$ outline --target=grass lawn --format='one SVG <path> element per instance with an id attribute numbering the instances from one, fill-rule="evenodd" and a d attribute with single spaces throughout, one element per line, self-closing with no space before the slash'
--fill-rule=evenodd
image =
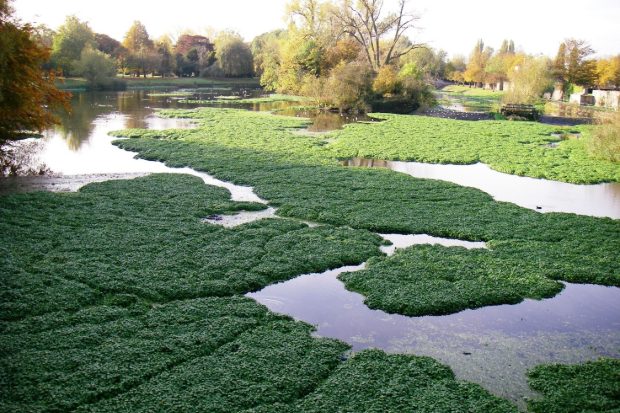
<path id="1" fill-rule="evenodd" d="M 450 85 L 441 89 L 441 92 L 447 92 L 453 94 L 466 96 L 473 97 L 494 97 L 499 99 L 503 94 L 505 92 L 499 91 L 489 90 L 481 88 L 465 86 L 461 85 Z"/>

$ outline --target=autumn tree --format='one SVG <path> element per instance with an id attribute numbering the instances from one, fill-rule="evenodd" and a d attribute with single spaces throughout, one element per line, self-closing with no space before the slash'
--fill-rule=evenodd
<path id="1" fill-rule="evenodd" d="M 176 70 L 178 76 L 196 76 L 209 67 L 215 62 L 215 45 L 205 36 L 183 33 L 178 39 L 173 52 L 175 56 Z"/>
<path id="2" fill-rule="evenodd" d="M 39 24 L 32 27 L 32 31 L 33 39 L 41 46 L 48 49 L 51 49 L 53 45 L 54 37 L 56 34 L 56 32 L 44 24 Z"/>
<path id="3" fill-rule="evenodd" d="M 324 46 L 337 36 L 336 30 L 332 22 L 332 16 L 337 10 L 335 6 L 330 2 L 322 2 L 318 0 L 292 0 L 287 4 L 286 11 L 286 15 L 288 16 L 289 24 L 295 26 L 296 28 L 305 39 L 310 39 Z"/>
<path id="4" fill-rule="evenodd" d="M 64 24 L 60 26 L 53 39 L 52 53 L 51 57 L 53 64 L 61 68 L 66 76 L 75 74 L 74 65 L 80 58 L 82 50 L 87 46 L 95 46 L 95 35 L 87 23 L 80 20 L 75 16 L 68 16 Z"/>
<path id="5" fill-rule="evenodd" d="M 503 96 L 502 100 L 506 103 L 529 104 L 534 104 L 542 95 L 544 91 L 552 87 L 552 62 L 546 57 L 536 57 L 525 55 L 520 53 L 515 56 L 515 65 L 508 71 L 508 78 L 511 83 L 511 87 Z"/>
<path id="6" fill-rule="evenodd" d="M 620 54 L 615 56 L 607 59 L 601 59 L 597 61 L 596 73 L 597 77 L 597 83 L 599 87 L 608 88 L 616 88 L 620 87 Z"/>
<path id="7" fill-rule="evenodd" d="M 34 29 L 29 24 L 21 24 L 12 18 L 12 12 L 6 0 L 0 0 L 0 146 L 10 140 L 18 139 L 25 131 L 41 131 L 59 120 L 54 116 L 53 111 L 59 108 L 69 109 L 70 94 L 58 90 L 54 84 L 54 72 L 42 70 L 42 66 L 50 57 L 50 51 L 33 39 Z"/>
<path id="8" fill-rule="evenodd" d="M 253 40 L 250 47 L 253 55 L 254 71 L 256 75 L 260 77 L 261 86 L 270 91 L 276 90 L 278 86 L 278 72 L 281 62 L 280 50 L 287 37 L 286 31 L 280 30 L 268 32 L 258 36 Z"/>
<path id="9" fill-rule="evenodd" d="M 573 84 L 587 86 L 596 83 L 596 61 L 586 58 L 595 52 L 586 41 L 572 38 L 567 40 L 560 44 L 556 57 L 553 64 L 553 70 L 558 79 L 563 81 L 567 84 Z"/>
<path id="10" fill-rule="evenodd" d="M 349 36 L 338 40 L 326 50 L 322 71 L 327 72 L 332 68 L 343 62 L 346 63 L 356 61 L 360 55 L 361 51 L 360 45 L 351 37 Z"/>
<path id="11" fill-rule="evenodd" d="M 397 12 L 385 13 L 383 0 L 344 0 L 341 8 L 333 17 L 340 23 L 342 32 L 356 40 L 361 47 L 369 65 L 376 71 L 384 65 L 388 65 L 415 48 L 422 47 L 422 45 L 409 42 L 405 35 L 413 27 L 418 17 L 407 11 L 407 0 L 398 0 Z"/>
<path id="12" fill-rule="evenodd" d="M 481 88 L 487 79 L 486 67 L 493 53 L 493 49 L 485 46 L 483 41 L 481 38 L 476 44 L 470 55 L 468 64 L 464 74 L 464 80 L 467 82 L 472 82 Z"/>
<path id="13" fill-rule="evenodd" d="M 504 40 L 498 52 L 490 57 L 486 65 L 485 70 L 489 82 L 497 84 L 499 90 L 504 90 L 504 83 L 507 79 L 508 73 L 512 67 L 515 54 L 514 42 L 511 40 Z"/>
<path id="14" fill-rule="evenodd" d="M 466 60 L 464 56 L 460 55 L 456 55 L 447 62 L 445 71 L 446 75 L 446 79 L 455 82 L 460 83 L 464 83 L 464 73 L 466 69 Z"/>
<path id="15" fill-rule="evenodd" d="M 447 66 L 446 57 L 447 55 L 445 51 L 441 50 L 436 51 L 431 48 L 424 47 L 426 48 L 418 48 L 413 50 L 401 57 L 400 62 L 403 65 L 410 63 L 414 65 L 422 76 L 429 80 L 442 78 L 445 76 L 446 64 Z"/>
<path id="16" fill-rule="evenodd" d="M 155 43 L 155 49 L 159 57 L 159 64 L 156 70 L 164 77 L 174 72 L 176 62 L 173 53 L 173 48 L 172 41 L 169 36 L 165 35 L 158 39 Z"/>
<path id="17" fill-rule="evenodd" d="M 130 28 L 123 39 L 122 46 L 128 50 L 129 54 L 129 65 L 136 71 L 139 76 L 142 73 L 146 79 L 147 71 L 152 70 L 154 65 L 156 64 L 156 53 L 153 48 L 153 44 L 144 25 L 139 21 L 135 21 Z"/>
<path id="18" fill-rule="evenodd" d="M 116 58 L 123 52 L 124 48 L 119 41 L 105 34 L 99 33 L 95 33 L 94 37 L 97 46 L 96 48 L 100 51 L 115 58 Z"/>

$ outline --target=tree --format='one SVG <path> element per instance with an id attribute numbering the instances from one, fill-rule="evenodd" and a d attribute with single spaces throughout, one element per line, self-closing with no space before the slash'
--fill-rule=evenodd
<path id="1" fill-rule="evenodd" d="M 101 88 L 108 80 L 116 75 L 116 65 L 113 59 L 108 55 L 99 50 L 87 46 L 82 51 L 80 60 L 76 63 L 76 69 L 79 74 L 87 80 L 91 88 Z"/>
<path id="2" fill-rule="evenodd" d="M 105 34 L 95 33 L 94 37 L 97 45 L 97 50 L 116 58 L 119 54 L 122 51 L 123 47 L 120 42 Z"/>
<path id="3" fill-rule="evenodd" d="M 88 45 L 95 46 L 95 36 L 88 23 L 80 21 L 76 16 L 68 16 L 63 25 L 59 27 L 58 31 L 54 37 L 52 49 L 52 62 L 63 70 L 65 75 L 74 75 L 74 65 L 80 58 L 82 50 Z"/>
<path id="4" fill-rule="evenodd" d="M 341 63 L 331 71 L 325 87 L 329 92 L 331 104 L 337 107 L 341 110 L 360 109 L 366 109 L 368 98 L 371 93 L 372 81 L 372 73 L 368 65 L 354 62 L 348 63 Z"/>
<path id="5" fill-rule="evenodd" d="M 53 111 L 60 108 L 69 109 L 69 93 L 59 91 L 54 84 L 54 72 L 43 70 L 42 65 L 50 58 L 49 49 L 44 48 L 33 38 L 34 30 L 29 24 L 22 25 L 11 17 L 12 12 L 6 0 L 0 0 L 0 145 L 18 138 L 26 131 L 40 131 L 59 121 L 54 115 Z"/>
<path id="6" fill-rule="evenodd" d="M 398 74 L 394 67 L 390 66 L 382 66 L 379 70 L 373 82 L 372 86 L 373 92 L 383 96 L 384 95 L 392 94 L 400 92 L 401 85 L 398 78 Z"/>
<path id="7" fill-rule="evenodd" d="M 267 90 L 276 90 L 278 85 L 277 73 L 281 62 L 280 51 L 283 42 L 286 40 L 287 32 L 280 30 L 268 32 L 258 36 L 253 40 L 250 47 L 253 55 L 254 69 L 255 74 L 260 77 L 260 84 Z"/>
<path id="8" fill-rule="evenodd" d="M 33 39 L 41 46 L 48 49 L 51 49 L 53 45 L 54 37 L 57 33 L 44 24 L 39 24 L 32 27 L 33 33 Z"/>
<path id="9" fill-rule="evenodd" d="M 175 46 L 174 51 L 176 58 L 177 74 L 180 76 L 188 76 L 197 75 L 212 65 L 215 61 L 215 46 L 207 37 L 185 33 L 179 37 Z"/>
<path id="10" fill-rule="evenodd" d="M 134 22 L 125 35 L 122 44 L 131 53 L 136 53 L 143 49 L 149 49 L 153 47 L 153 43 L 149 36 L 145 26 L 139 21 L 134 21 Z"/>
<path id="11" fill-rule="evenodd" d="M 342 25 L 342 32 L 354 38 L 361 47 L 368 62 L 374 71 L 378 71 L 380 67 L 391 64 L 394 60 L 399 58 L 415 48 L 423 47 L 422 45 L 409 42 L 405 37 L 405 33 L 413 27 L 418 17 L 406 11 L 407 0 L 398 0 L 398 12 L 383 15 L 383 0 L 359 0 L 354 4 L 352 0 L 344 0 L 341 10 L 334 14 L 334 18 Z"/>
<path id="12" fill-rule="evenodd" d="M 326 51 L 322 71 L 326 73 L 332 68 L 343 62 L 348 63 L 357 60 L 360 55 L 361 49 L 358 43 L 352 37 L 345 37 L 337 41 L 330 47 Z"/>
<path id="13" fill-rule="evenodd" d="M 239 34 L 229 31 L 222 31 L 217 37 L 215 41 L 216 57 L 218 65 L 225 77 L 236 77 L 251 76 L 253 72 L 253 66 L 252 53 L 250 48 L 243 40 Z"/>
<path id="14" fill-rule="evenodd" d="M 597 63 L 596 73 L 597 75 L 597 83 L 599 87 L 608 88 L 614 88 L 620 87 L 620 55 L 618 55 L 608 59 L 600 59 Z"/>
<path id="15" fill-rule="evenodd" d="M 316 0 L 292 0 L 287 5 L 286 15 L 288 15 L 289 23 L 299 30 L 304 38 L 313 40 L 323 45 L 336 35 L 332 30 L 332 26 L 329 18 L 334 11 L 334 7 L 331 3 L 323 2 Z"/>
<path id="16" fill-rule="evenodd" d="M 162 76 L 163 77 L 171 73 L 175 70 L 175 60 L 173 56 L 173 50 L 172 43 L 171 39 L 167 36 L 162 36 L 156 41 L 155 45 L 155 49 L 159 57 L 159 64 L 157 69 Z"/>
<path id="17" fill-rule="evenodd" d="M 139 21 L 134 21 L 124 38 L 122 44 L 128 51 L 129 55 L 127 60 L 129 65 L 138 75 L 142 74 L 146 79 L 147 71 L 153 71 L 157 63 L 157 58 L 156 53 L 153 48 L 153 44 L 144 25 Z"/>
<path id="18" fill-rule="evenodd" d="M 465 57 L 461 55 L 456 55 L 447 63 L 445 71 L 446 75 L 446 79 L 455 82 L 460 83 L 464 83 L 464 74 L 466 67 Z"/>
<path id="19" fill-rule="evenodd" d="M 503 90 L 504 83 L 507 79 L 507 75 L 513 64 L 513 58 L 515 54 L 514 43 L 512 40 L 504 40 L 498 52 L 494 55 L 490 57 L 486 65 L 485 70 L 487 76 L 487 80 L 498 85 L 499 90 Z"/>
<path id="20" fill-rule="evenodd" d="M 441 78 L 444 77 L 446 68 L 446 52 L 440 50 L 436 52 L 431 48 L 418 48 L 401 57 L 400 62 L 403 65 L 410 63 L 416 66 L 417 69 L 423 77 L 428 80 Z"/>
<path id="21" fill-rule="evenodd" d="M 477 84 L 477 86 L 482 87 L 487 78 L 486 69 L 487 64 L 493 53 L 493 48 L 485 47 L 482 38 L 476 44 L 470 55 L 469 61 L 466 69 L 464 73 L 464 78 L 466 82 L 473 82 Z"/>
<path id="22" fill-rule="evenodd" d="M 558 80 L 562 80 L 568 84 L 573 84 L 585 86 L 589 86 L 596 82 L 596 61 L 585 59 L 595 52 L 586 41 L 571 38 L 566 40 L 560 44 L 553 66 L 554 73 L 558 78 Z"/>
<path id="23" fill-rule="evenodd" d="M 516 65 L 508 72 L 508 78 L 511 83 L 511 88 L 503 95 L 503 101 L 507 103 L 528 104 L 533 104 L 540 98 L 544 91 L 552 86 L 552 63 L 547 57 L 533 57 L 520 54 L 515 56 Z"/>

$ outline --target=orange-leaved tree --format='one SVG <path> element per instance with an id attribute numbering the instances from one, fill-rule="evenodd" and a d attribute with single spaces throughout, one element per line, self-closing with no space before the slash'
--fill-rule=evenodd
<path id="1" fill-rule="evenodd" d="M 70 93 L 59 91 L 54 84 L 55 72 L 42 70 L 42 65 L 48 61 L 50 52 L 47 48 L 38 44 L 33 38 L 33 28 L 27 24 L 22 24 L 11 17 L 12 11 L 7 0 L 0 0 L 0 145 L 10 140 L 19 139 L 26 132 L 40 131 L 59 121 L 53 112 L 60 108 L 69 109 Z"/>

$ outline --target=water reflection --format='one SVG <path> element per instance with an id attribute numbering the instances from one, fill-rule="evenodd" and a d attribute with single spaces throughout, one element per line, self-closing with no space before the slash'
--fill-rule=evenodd
<path id="1" fill-rule="evenodd" d="M 486 165 L 481 163 L 472 165 L 430 164 L 415 162 L 388 161 L 360 158 L 354 158 L 340 162 L 343 166 L 387 168 L 419 178 L 434 179 L 442 180 L 479 189 L 490 194 L 496 200 L 514 203 L 523 207 L 543 212 L 565 212 L 602 217 L 620 218 L 620 183 L 609 183 L 593 185 L 579 185 L 507 174 L 495 171 Z"/>
<path id="2" fill-rule="evenodd" d="M 193 90 L 182 90 L 183 96 L 140 90 L 117 92 L 76 92 L 72 98 L 72 111 L 68 113 L 63 112 L 58 114 L 61 119 L 61 124 L 43 134 L 51 140 L 60 135 L 70 150 L 77 151 L 96 136 L 99 136 L 98 123 L 117 117 L 123 116 L 124 122 L 119 128 L 136 128 L 165 129 L 173 127 L 192 127 L 192 122 L 157 118 L 154 114 L 158 109 L 187 109 L 206 105 L 180 102 L 186 99 L 195 100 L 215 100 L 226 94 L 236 98 L 240 97 L 249 98 L 263 96 L 264 92 L 259 89 L 233 88 L 202 88 Z M 248 104 L 228 104 L 219 102 L 208 106 L 227 108 L 238 108 L 256 111 L 267 111 L 288 116 L 311 118 L 312 124 L 308 130 L 315 132 L 335 130 L 348 123 L 373 120 L 364 115 L 346 115 L 316 110 L 298 110 L 299 102 L 271 102 Z"/>
<path id="3" fill-rule="evenodd" d="M 44 136 L 51 138 L 60 135 L 70 150 L 77 151 L 92 138 L 95 133 L 97 126 L 96 120 L 108 117 L 108 115 L 127 115 L 122 127 L 135 128 L 142 128 L 147 127 L 146 118 L 153 113 L 153 109 L 143 101 L 149 97 L 146 91 L 127 91 L 125 92 L 82 92 L 74 93 L 71 102 L 72 109 L 70 113 L 63 112 L 58 114 L 62 121 L 56 128 L 46 131 Z M 161 108 L 175 107 L 174 102 L 159 98 L 156 102 Z"/>
<path id="4" fill-rule="evenodd" d="M 364 269 L 364 264 L 331 270 L 320 274 L 306 274 L 289 281 L 269 286 L 262 290 L 248 295 L 275 312 L 285 314 L 317 326 L 317 335 L 339 339 L 348 343 L 357 351 L 368 348 L 379 348 L 389 352 L 408 353 L 433 357 L 449 365 L 460 378 L 478 383 L 497 395 L 511 399 L 521 407 L 525 407 L 525 398 L 533 395 L 526 382 L 526 371 L 538 364 L 551 362 L 572 363 L 595 359 L 601 356 L 620 357 L 620 288 L 589 285 L 565 284 L 565 289 L 554 298 L 538 301 L 528 299 L 519 304 L 484 307 L 445 316 L 407 317 L 367 308 L 362 295 L 348 291 L 337 278 L 340 273 Z"/>

